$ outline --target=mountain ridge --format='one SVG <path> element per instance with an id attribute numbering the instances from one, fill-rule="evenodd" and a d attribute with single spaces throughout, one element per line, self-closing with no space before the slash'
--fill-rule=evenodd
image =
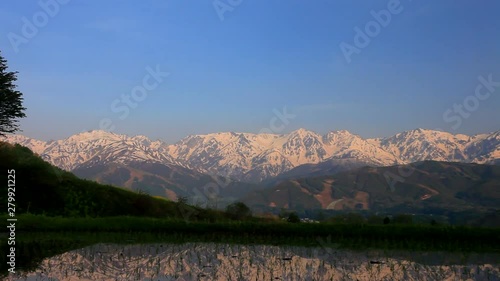
<path id="1" fill-rule="evenodd" d="M 172 145 L 160 140 L 154 141 L 143 135 L 130 136 L 98 130 L 89 131 L 73 135 L 65 139 L 45 142 L 20 135 L 8 135 L 6 141 L 27 146 L 44 159 L 63 169 L 71 171 L 83 165 L 87 166 L 110 163 L 124 164 L 141 161 L 150 163 L 171 164 L 194 170 L 205 174 L 228 177 L 242 181 L 259 182 L 279 175 L 305 164 L 319 164 L 327 161 L 348 160 L 352 164 L 356 162 L 372 166 L 387 166 L 428 160 L 473 163 L 498 163 L 500 156 L 500 131 L 470 136 L 420 128 L 399 133 L 389 137 L 365 139 L 346 130 L 332 131 L 322 135 L 302 128 L 286 134 L 263 134 L 223 132 L 201 135 L 190 135 Z"/>
<path id="2" fill-rule="evenodd" d="M 400 171 L 408 165 L 403 166 L 399 165 L 383 167 L 363 167 L 328 175 L 314 176 L 292 179 L 288 179 L 274 183 L 271 187 L 250 192 L 243 197 L 242 201 L 251 206 L 267 210 L 273 208 L 302 209 L 322 209 L 342 211 L 392 211 L 396 213 L 441 213 L 470 210 L 486 212 L 498 209 L 500 198 L 498 187 L 500 183 L 500 166 L 471 163 L 428 161 L 412 163 L 412 173 L 392 183 L 386 175 L 400 175 Z"/>

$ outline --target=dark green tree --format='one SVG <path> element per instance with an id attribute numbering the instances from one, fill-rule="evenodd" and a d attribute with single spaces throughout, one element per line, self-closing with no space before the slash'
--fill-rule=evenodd
<path id="1" fill-rule="evenodd" d="M 287 221 L 291 223 L 300 223 L 300 219 L 298 215 L 296 214 L 298 213 L 293 212 L 289 214 Z"/>
<path id="2" fill-rule="evenodd" d="M 17 79 L 17 72 L 9 72 L 8 69 L 7 62 L 0 53 L 0 136 L 4 136 L 8 133 L 13 133 L 19 130 L 18 119 L 25 117 L 24 108 L 22 105 L 23 100 L 22 93 L 16 90 L 16 86 L 14 83 Z"/>
<path id="3" fill-rule="evenodd" d="M 249 218 L 252 216 L 252 212 L 248 206 L 241 202 L 236 202 L 231 204 L 226 207 L 226 212 L 228 216 L 232 219 L 237 220 L 241 220 Z"/>
<path id="4" fill-rule="evenodd" d="M 280 209 L 279 217 L 280 219 L 284 219 L 288 218 L 289 213 L 290 213 L 287 209 L 283 208 Z"/>
<path id="5" fill-rule="evenodd" d="M 390 222 L 390 218 L 389 217 L 385 217 L 383 221 L 383 224 L 389 224 Z"/>

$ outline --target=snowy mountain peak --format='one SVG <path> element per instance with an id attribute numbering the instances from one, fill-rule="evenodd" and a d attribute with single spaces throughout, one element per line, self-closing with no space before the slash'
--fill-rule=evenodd
<path id="1" fill-rule="evenodd" d="M 346 130 L 335 130 L 337 131 L 333 131 L 329 132 L 329 134 L 342 135 L 355 135 L 350 132 Z"/>
<path id="2" fill-rule="evenodd" d="M 89 166 L 101 163 L 141 161 L 180 165 L 204 173 L 229 176 L 241 180 L 256 181 L 275 176 L 304 164 L 315 164 L 330 160 L 347 159 L 351 161 L 359 161 L 377 166 L 383 166 L 427 160 L 487 163 L 500 162 L 500 131 L 472 136 L 462 135 L 419 128 L 397 134 L 388 138 L 365 139 L 346 130 L 332 131 L 322 136 L 314 132 L 301 128 L 286 135 L 225 132 L 202 135 L 191 135 L 170 146 L 162 141 L 153 141 L 142 135 L 130 137 L 99 130 L 83 132 L 62 140 L 46 142 L 28 138 L 20 135 L 8 136 L 7 141 L 14 143 L 19 143 L 28 147 L 50 162 L 64 169 L 71 170 L 83 165 Z"/>
<path id="3" fill-rule="evenodd" d="M 107 139 L 119 137 L 120 136 L 113 133 L 102 130 L 92 130 L 90 131 L 82 132 L 71 136 L 66 139 L 68 141 L 84 141 L 102 139 Z"/>
<path id="4" fill-rule="evenodd" d="M 302 136 L 310 134 L 316 134 L 313 132 L 303 128 L 299 128 L 299 129 L 293 131 L 288 135 L 297 135 Z"/>
<path id="5" fill-rule="evenodd" d="M 344 130 L 340 130 L 342 131 L 332 131 L 323 136 L 323 138 L 324 142 L 328 144 L 332 144 L 344 142 L 351 141 L 355 139 L 360 139 L 362 138 L 358 136 L 353 134 L 348 131 Z"/>

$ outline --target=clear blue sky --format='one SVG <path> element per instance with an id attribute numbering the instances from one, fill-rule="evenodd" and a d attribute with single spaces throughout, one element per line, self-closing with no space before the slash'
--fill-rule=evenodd
<path id="1" fill-rule="evenodd" d="M 437 1 L 400 0 L 399 13 L 391 15 L 391 20 L 347 62 L 340 47 L 342 42 L 355 46 L 355 26 L 363 29 L 374 18 L 370 11 L 386 10 L 392 1 L 314 1 L 292 0 L 287 1 L 243 0 L 220 18 L 212 1 L 72 1 L 62 5 L 43 23 L 43 10 L 38 1 L 1 1 L 0 6 L 0 48 L 11 69 L 19 72 L 18 87 L 24 94 L 28 117 L 21 122 L 24 135 L 46 140 L 62 138 L 85 130 L 98 129 L 100 120 L 107 117 L 115 127 L 115 132 L 133 135 L 139 134 L 174 142 L 189 134 L 201 134 L 220 131 L 257 132 L 267 127 L 274 116 L 273 109 L 281 110 L 286 106 L 289 113 L 297 115 L 279 132 L 284 133 L 303 127 L 323 134 L 331 130 L 345 129 L 365 137 L 379 137 L 421 127 L 470 134 L 500 130 L 500 86 L 464 117 L 451 111 L 448 123 L 442 118 L 445 112 L 474 94 L 480 75 L 500 82 L 500 2 L 492 0 L 482 1 L 449 0 Z M 146 67 L 157 68 L 171 74 L 156 87 L 121 121 L 124 112 L 110 109 L 114 100 L 131 93 L 147 74 Z M 38 27 L 33 38 L 23 35 L 24 17 Z M 23 42 L 12 44 L 12 33 L 24 37 Z"/>

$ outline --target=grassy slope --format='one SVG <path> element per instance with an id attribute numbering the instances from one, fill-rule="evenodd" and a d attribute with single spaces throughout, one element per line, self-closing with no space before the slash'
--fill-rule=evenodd
<path id="1" fill-rule="evenodd" d="M 0 175 L 0 181 L 3 190 L 0 194 L 0 202 L 7 202 L 7 170 L 15 169 L 15 194 L 16 214 L 30 213 L 35 214 L 44 214 L 50 216 L 95 217 L 118 216 L 132 216 L 165 217 L 182 219 L 201 220 L 212 220 L 223 217 L 221 212 L 197 208 L 129 191 L 111 186 L 103 185 L 90 181 L 80 179 L 70 173 L 61 170 L 44 161 L 25 147 L 0 142 L 0 171 L 4 171 Z M 1 208 L 0 213 L 5 213 L 7 208 Z"/>

